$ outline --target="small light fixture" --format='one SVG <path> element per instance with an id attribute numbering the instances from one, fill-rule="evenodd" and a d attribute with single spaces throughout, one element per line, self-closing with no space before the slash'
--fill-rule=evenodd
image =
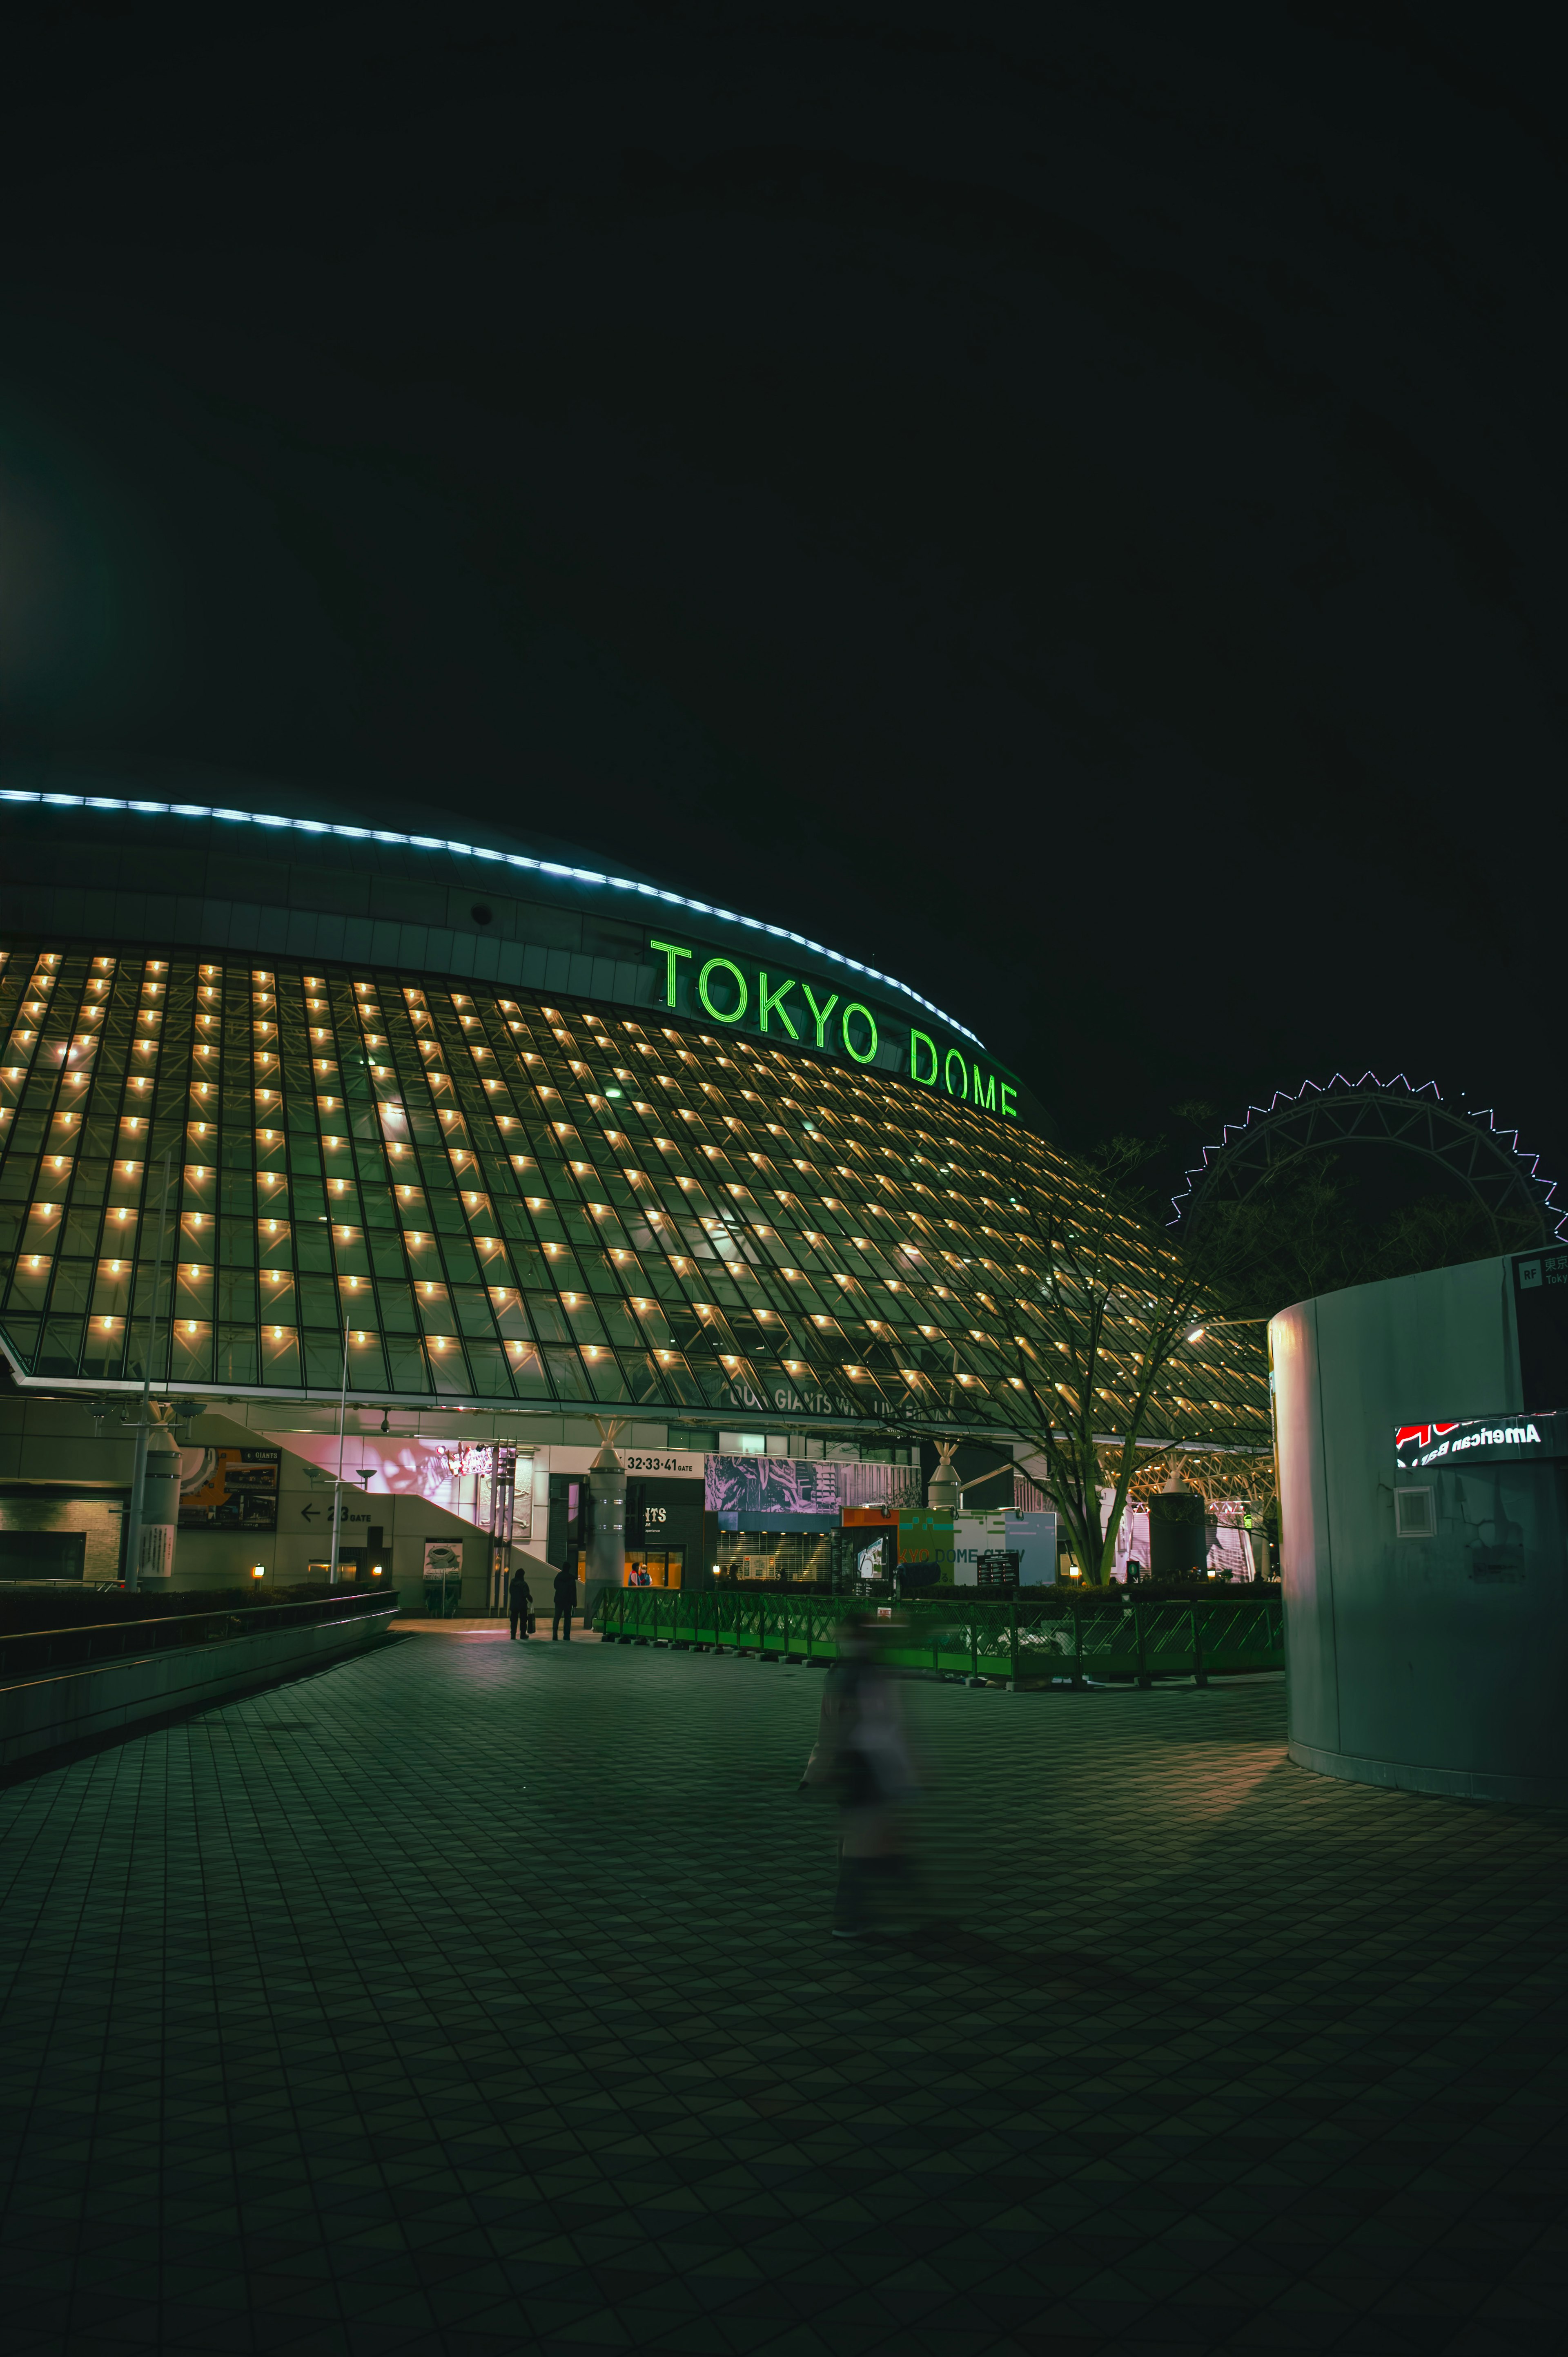
<path id="1" fill-rule="evenodd" d="M 1188 1331 L 1185 1338 L 1187 1343 L 1194 1344 L 1201 1341 L 1205 1337 L 1206 1329 L 1204 1326 L 1198 1325 Z"/>
<path id="2" fill-rule="evenodd" d="M 261 1564 L 257 1564 L 252 1566 L 252 1578 L 259 1579 L 263 1578 L 265 1567 Z"/>

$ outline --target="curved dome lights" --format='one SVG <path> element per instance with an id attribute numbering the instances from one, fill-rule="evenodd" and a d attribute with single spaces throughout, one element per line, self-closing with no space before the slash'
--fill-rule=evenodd
<path id="1" fill-rule="evenodd" d="M 1175 1228 L 1206 1191 L 1218 1189 L 1239 1200 L 1250 1192 L 1271 1168 L 1305 1153 L 1372 1144 L 1413 1153 L 1442 1168 L 1493 1214 L 1508 1207 L 1528 1208 L 1540 1221 L 1542 1237 L 1563 1238 L 1568 1211 L 1555 1202 L 1555 1183 L 1540 1175 L 1540 1157 L 1518 1146 L 1518 1130 L 1498 1128 L 1491 1108 L 1475 1112 L 1447 1105 L 1434 1081 L 1413 1086 L 1402 1072 L 1385 1082 L 1369 1071 L 1353 1081 L 1337 1072 L 1326 1085 L 1306 1080 L 1296 1092 L 1277 1091 L 1267 1107 L 1250 1105 L 1241 1121 L 1224 1125 L 1219 1144 L 1204 1146 L 1202 1163 L 1184 1172 L 1184 1185 L 1172 1199 Z"/>
<path id="2" fill-rule="evenodd" d="M 637 895 L 787 942 L 902 995 L 959 1035 L 983 1049 L 980 1037 L 907 984 L 792 931 L 647 883 L 585 867 L 446 838 L 188 802 L 110 797 L 0 788 L 0 802 L 208 820 L 378 843 L 494 863 L 608 890 Z"/>

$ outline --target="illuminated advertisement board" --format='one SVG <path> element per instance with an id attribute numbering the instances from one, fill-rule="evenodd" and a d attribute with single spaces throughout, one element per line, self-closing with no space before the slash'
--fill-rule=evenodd
<path id="1" fill-rule="evenodd" d="M 1440 1464 L 1498 1463 L 1559 1458 L 1568 1454 L 1568 1418 L 1554 1412 L 1533 1415 L 1510 1414 L 1484 1418 L 1405 1424 L 1395 1428 L 1395 1463 L 1401 1471 L 1423 1470 Z"/>
<path id="2" fill-rule="evenodd" d="M 276 1449 L 225 1447 L 183 1449 L 178 1524 L 181 1530 L 198 1528 L 272 1532 L 277 1525 L 280 1451 Z"/>
<path id="3" fill-rule="evenodd" d="M 832 1462 L 758 1456 L 725 1457 L 708 1456 L 704 1474 L 704 1504 L 725 1527 L 746 1529 L 768 1527 L 785 1519 L 827 1528 L 839 1523 L 842 1501 L 838 1465 Z"/>

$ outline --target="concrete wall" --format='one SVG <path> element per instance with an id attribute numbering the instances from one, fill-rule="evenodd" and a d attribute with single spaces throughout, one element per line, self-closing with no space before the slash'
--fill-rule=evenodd
<path id="1" fill-rule="evenodd" d="M 191 1587 L 250 1584 L 259 1589 L 305 1579 L 330 1556 L 333 1476 L 289 1449 L 282 1436 L 277 1532 L 252 1535 L 183 1530 L 177 1543 L 175 1585 Z M 440 1539 L 461 1547 L 463 1561 L 461 1603 L 464 1613 L 479 1614 L 486 1609 L 490 1544 L 487 1534 L 422 1497 L 373 1493 L 347 1500 L 341 1543 L 344 1548 L 362 1546 L 372 1525 L 382 1530 L 384 1577 L 410 1609 L 424 1600 L 424 1552 L 426 1540 Z M 256 1442 L 263 1436 L 218 1413 L 196 1417 L 190 1427 L 192 1444 L 241 1445 Z M 251 1569 L 257 1561 L 266 1566 L 264 1581 L 253 1581 Z"/>
<path id="2" fill-rule="evenodd" d="M 1487 1489 L 1468 1502 L 1472 1515 L 1499 1507 L 1524 1532 L 1522 1577 L 1500 1585 L 1477 1577 L 1472 1549 L 1453 1534 L 1464 1516 L 1450 1513 L 1445 1533 L 1426 1541 L 1396 1538 L 1394 1430 L 1404 1422 L 1518 1414 L 1523 1410 L 1508 1264 L 1501 1258 L 1337 1293 L 1285 1310 L 1271 1323 L 1281 1495 L 1290 1753 L 1301 1765 L 1359 1781 L 1478 1798 L 1568 1802 L 1568 1736 L 1563 1709 L 1568 1667 L 1568 1568 L 1561 1470 L 1553 1465 L 1478 1466 L 1446 1480 Z"/>
<path id="3" fill-rule="evenodd" d="M 0 1483 L 80 1484 L 101 1492 L 91 1499 L 0 1497 L 0 1528 L 81 1527 L 90 1532 L 85 1578 L 117 1577 L 120 1509 L 132 1480 L 134 1439 L 121 1422 L 118 1403 L 96 1425 L 88 1408 L 74 1405 L 13 1398 L 0 1403 Z M 276 1443 L 281 1448 L 278 1529 L 274 1533 L 181 1530 L 177 1542 L 173 1587 L 182 1589 L 245 1587 L 261 1593 L 309 1577 L 311 1565 L 329 1559 L 332 1478 L 288 1449 L 285 1435 Z M 485 1609 L 489 1544 L 487 1534 L 423 1498 L 378 1495 L 352 1501 L 344 1523 L 343 1545 L 359 1544 L 373 1523 L 384 1530 L 389 1580 L 411 1608 L 422 1602 L 424 1541 L 446 1539 L 463 1548 L 462 1609 L 478 1614 Z M 254 1445 L 273 1440 L 261 1422 L 209 1411 L 188 1426 L 191 1445 Z M 548 1505 L 536 1519 L 541 1562 Z M 263 1581 L 252 1577 L 256 1563 L 264 1566 Z"/>
<path id="4" fill-rule="evenodd" d="M 113 1583 L 118 1578 L 124 1520 L 118 1499 L 104 1497 L 50 1498 L 0 1496 L 0 1531 L 36 1532 L 81 1532 L 84 1540 L 82 1577 L 84 1583 Z"/>

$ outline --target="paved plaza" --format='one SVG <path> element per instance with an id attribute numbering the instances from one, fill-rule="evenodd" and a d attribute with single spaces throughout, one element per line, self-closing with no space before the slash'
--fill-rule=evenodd
<path id="1" fill-rule="evenodd" d="M 376 1654 L 51 1770 L 3 1791 L 6 2349 L 27 2352 L 928 2352 L 1271 2350 L 1506 2357 L 1562 2349 L 1568 2307 L 1563 1979 L 1568 1829 L 1563 1819 L 1333 1784 L 1285 1763 L 1279 1684 L 1086 1695 L 912 1687 L 912 1716 L 933 1783 L 920 1837 L 937 1921 L 904 1940 L 855 1946 L 829 1938 L 830 1818 L 797 1783 L 816 1721 L 821 1672 L 647 1650 L 408 1635 Z"/>

